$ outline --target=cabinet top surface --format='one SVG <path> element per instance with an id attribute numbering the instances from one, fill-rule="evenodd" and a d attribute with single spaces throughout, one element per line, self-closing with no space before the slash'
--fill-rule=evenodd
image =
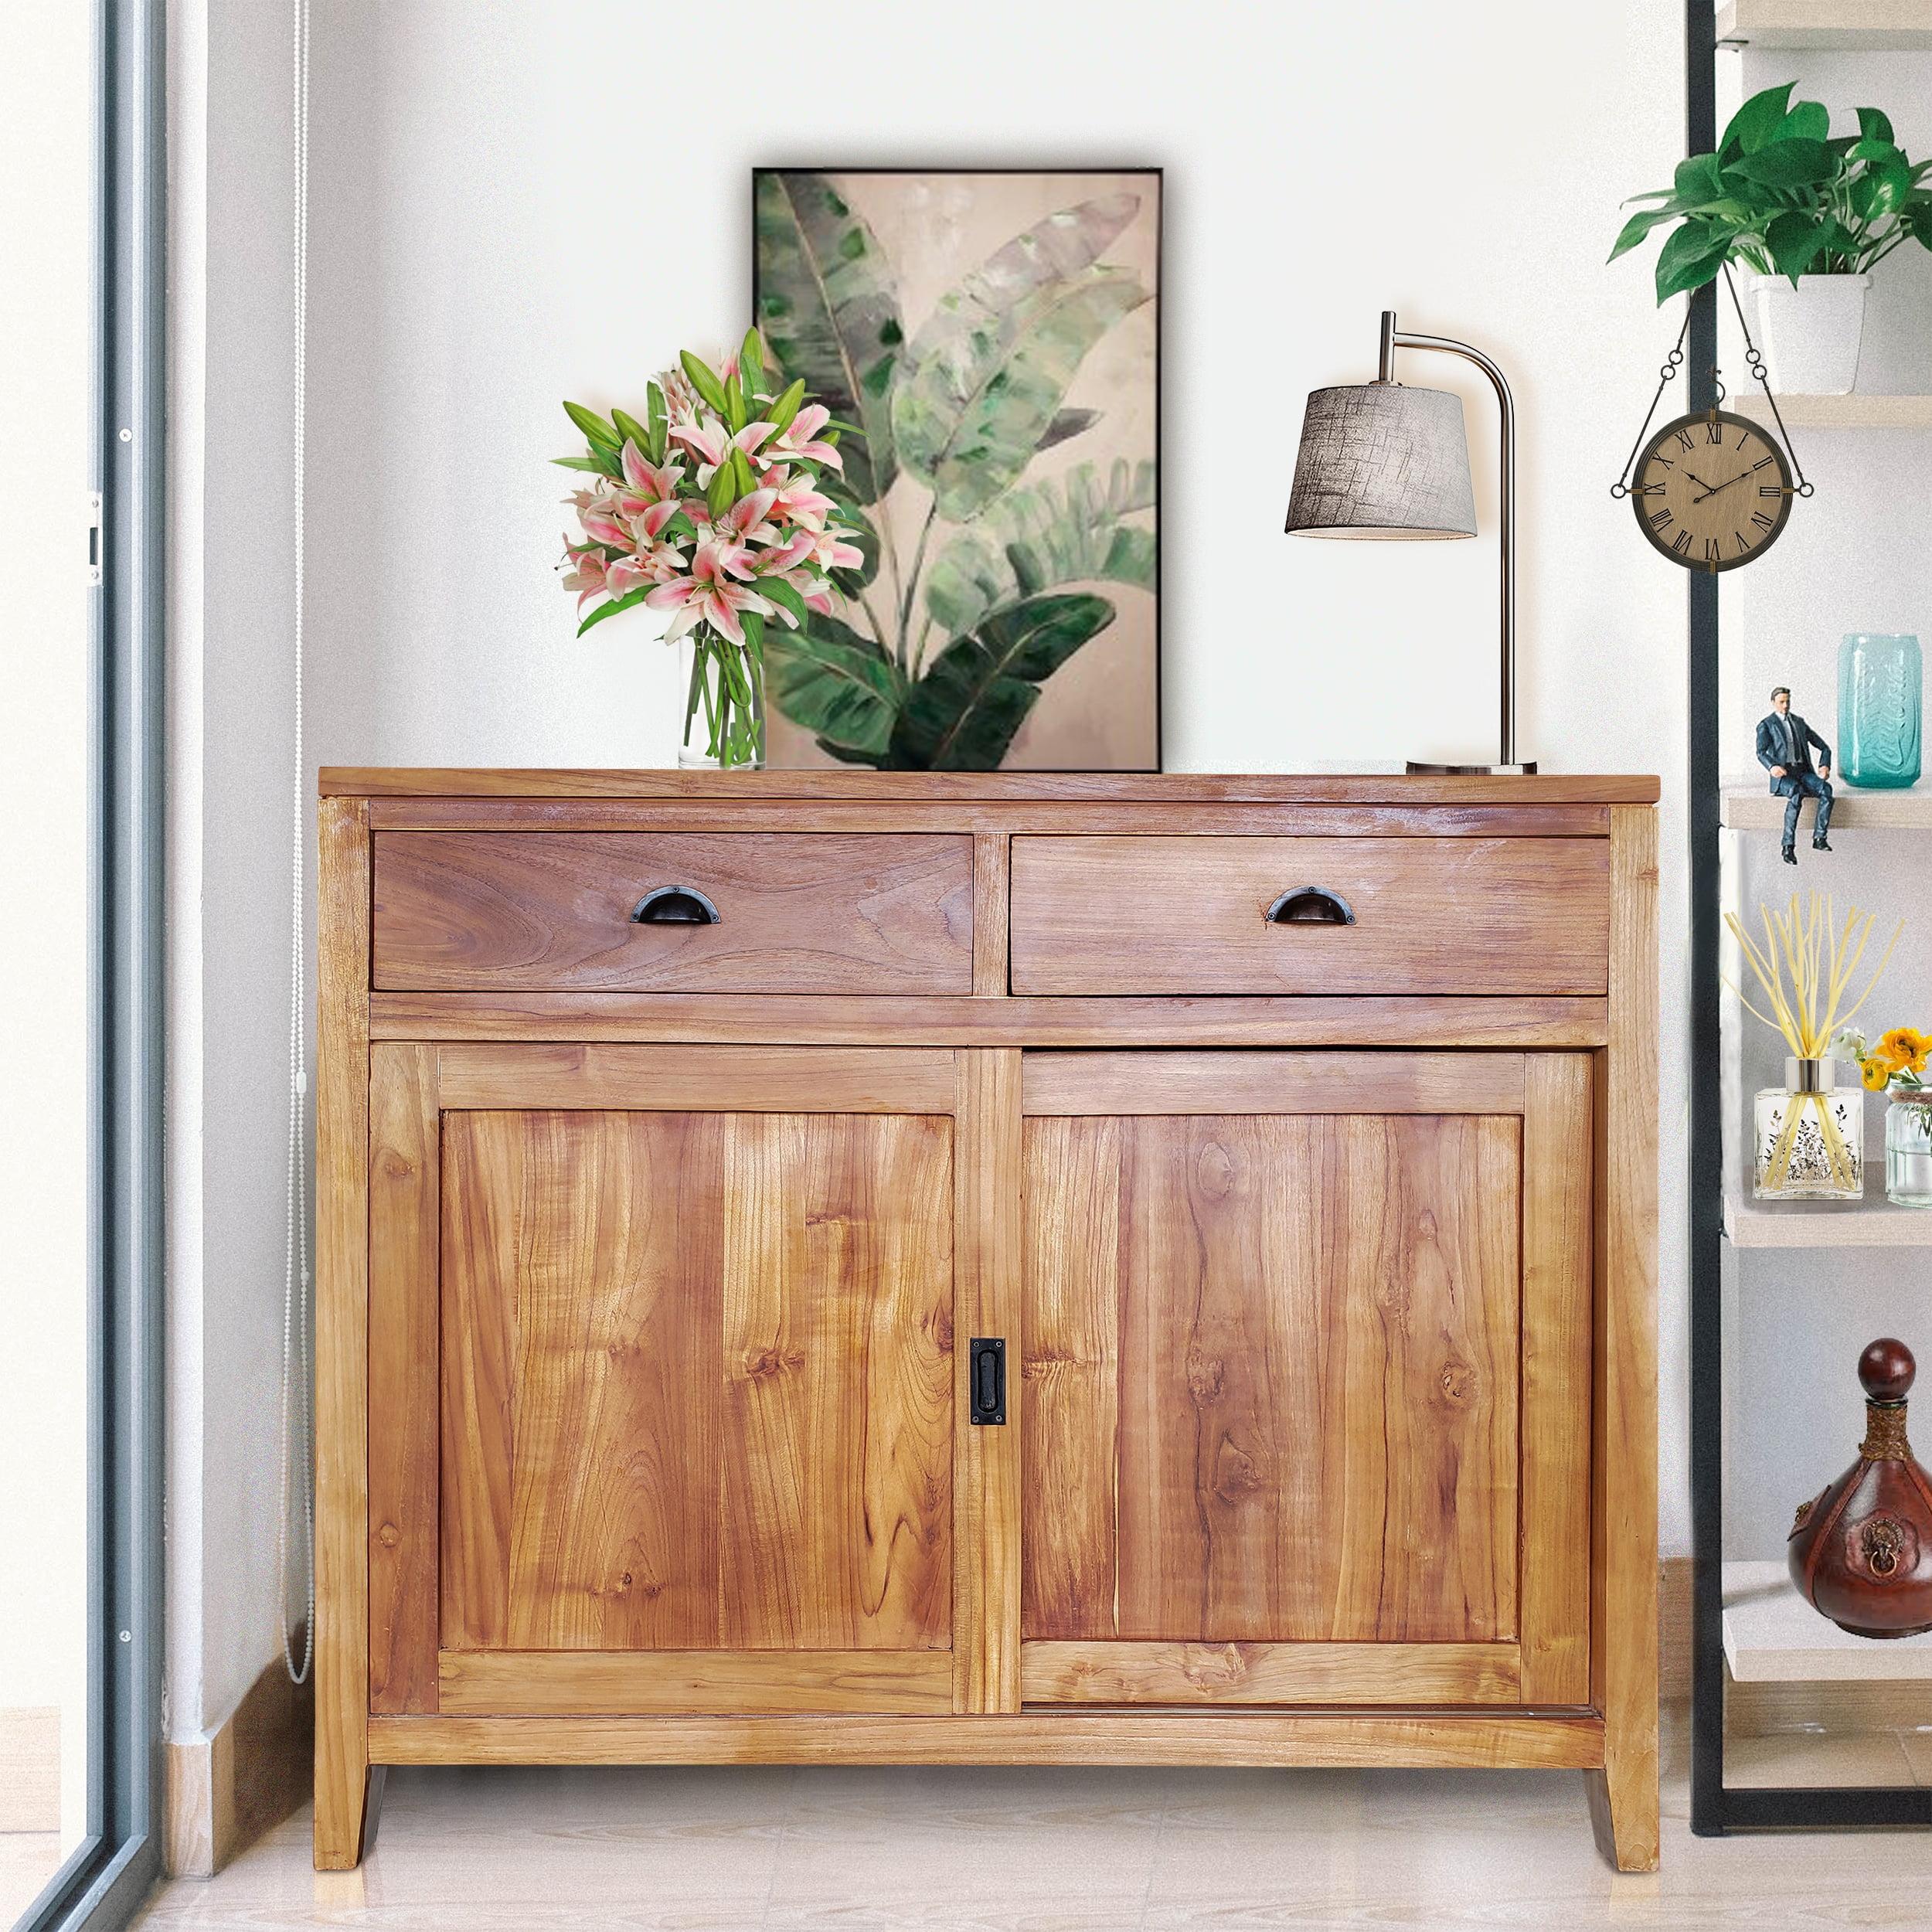
<path id="1" fill-rule="evenodd" d="M 1434 776 L 1391 774 L 1292 774 L 974 773 L 889 773 L 811 770 L 732 774 L 658 770 L 323 767 L 318 787 L 321 796 L 587 798 L 721 801 L 833 800 L 872 803 L 1028 802 L 1048 801 L 1444 805 L 1655 803 L 1660 793 L 1655 775 Z"/>

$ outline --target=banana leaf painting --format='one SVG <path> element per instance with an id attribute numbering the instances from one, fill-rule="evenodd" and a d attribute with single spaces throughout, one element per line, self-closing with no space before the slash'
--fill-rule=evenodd
<path id="1" fill-rule="evenodd" d="M 822 484 L 863 563 L 835 575 L 838 606 L 794 631 L 767 633 L 770 762 L 781 765 L 855 764 L 893 770 L 1158 770 L 1158 456 L 1160 172 L 1111 173 L 760 170 L 754 175 L 754 308 L 771 356 L 833 412 L 843 471 Z"/>

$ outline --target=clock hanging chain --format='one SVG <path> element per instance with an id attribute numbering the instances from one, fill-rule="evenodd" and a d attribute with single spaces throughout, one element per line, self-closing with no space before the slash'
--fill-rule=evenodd
<path id="1" fill-rule="evenodd" d="M 1684 345 L 1690 319 L 1688 310 L 1676 343 L 1660 371 L 1658 384 L 1648 410 L 1617 479 L 1610 488 L 1613 498 L 1621 502 L 1630 494 L 1629 476 L 1640 451 L 1643 447 L 1665 390 L 1678 372 L 1684 359 Z"/>
<path id="2" fill-rule="evenodd" d="M 1795 494 L 1803 498 L 1813 495 L 1815 487 L 1805 478 L 1769 381 L 1767 366 L 1750 334 L 1727 262 L 1722 269 L 1743 335 L 1747 362 L 1750 372 L 1763 389 L 1796 480 Z M 1630 476 L 1638 457 L 1643 448 L 1665 389 L 1682 368 L 1689 321 L 1688 311 L 1676 342 L 1660 371 L 1658 384 L 1648 410 L 1616 481 L 1610 487 L 1612 497 L 1620 502 L 1631 495 Z"/>
<path id="3" fill-rule="evenodd" d="M 1815 488 L 1804 476 L 1793 444 L 1768 380 L 1767 368 L 1752 338 L 1727 261 L 1723 266 L 1724 277 L 1742 332 L 1747 366 L 1764 391 L 1797 481 L 1796 494 L 1802 498 L 1813 495 Z"/>

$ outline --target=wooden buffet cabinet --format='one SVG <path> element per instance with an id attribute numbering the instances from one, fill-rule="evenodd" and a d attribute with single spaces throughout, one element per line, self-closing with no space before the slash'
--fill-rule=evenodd
<path id="1" fill-rule="evenodd" d="M 332 770 L 321 783 L 316 1864 L 358 1861 L 389 1764 L 747 1761 L 1574 1767 L 1624 1868 L 1657 1862 L 1654 780 Z"/>

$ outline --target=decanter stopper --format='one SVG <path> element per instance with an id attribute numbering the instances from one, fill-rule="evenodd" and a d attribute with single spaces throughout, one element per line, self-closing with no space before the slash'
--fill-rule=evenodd
<path id="1" fill-rule="evenodd" d="M 1915 1635 L 1932 1628 L 1932 1478 L 1913 1456 L 1906 1435 L 1906 1398 L 1916 1373 L 1911 1349 L 1894 1338 L 1872 1342 L 1859 1357 L 1857 1372 L 1867 1397 L 1866 1430 L 1857 1461 L 1813 1501 L 1800 1505 L 1788 1542 L 1789 1572 L 1799 1592 L 1821 1614 L 1854 1635 L 1877 1638 Z"/>

